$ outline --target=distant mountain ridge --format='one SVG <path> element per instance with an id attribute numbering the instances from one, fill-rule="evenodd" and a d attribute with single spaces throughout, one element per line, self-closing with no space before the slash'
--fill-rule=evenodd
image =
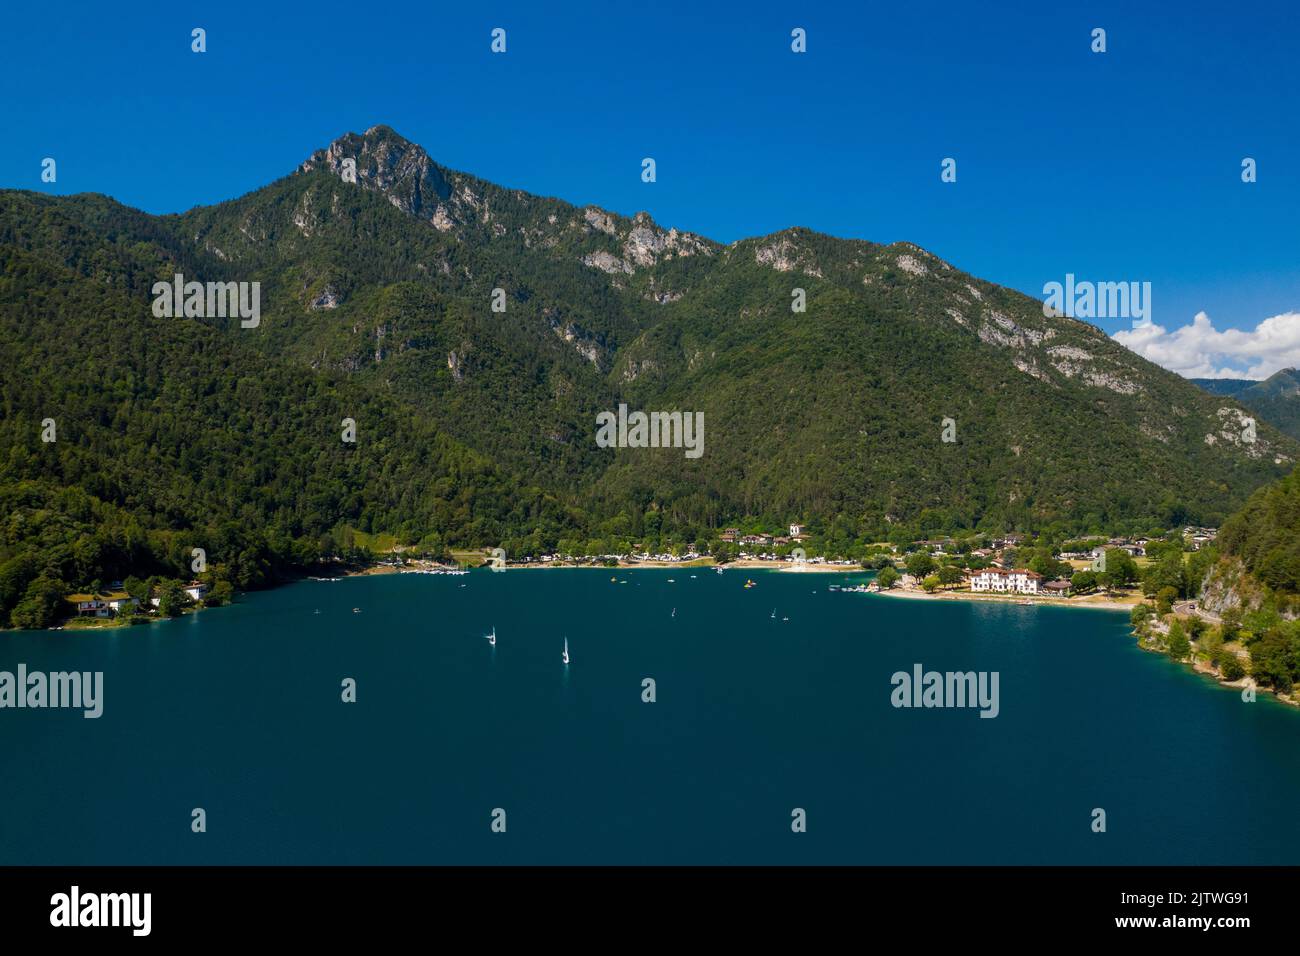
<path id="1" fill-rule="evenodd" d="M 1225 379 L 1191 379 L 1191 381 L 1212 394 L 1231 396 L 1258 414 L 1260 418 L 1291 437 L 1300 439 L 1300 372 L 1293 368 L 1286 368 L 1278 371 L 1265 380 Z"/>

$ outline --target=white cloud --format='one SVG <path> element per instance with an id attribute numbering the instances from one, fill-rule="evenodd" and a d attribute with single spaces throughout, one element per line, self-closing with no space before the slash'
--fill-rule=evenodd
<path id="1" fill-rule="evenodd" d="M 1153 362 L 1186 377 L 1265 379 L 1282 368 L 1300 367 L 1300 312 L 1289 312 L 1263 320 L 1252 330 L 1228 329 L 1216 330 L 1207 314 L 1200 311 L 1189 325 L 1170 331 L 1157 324 L 1116 332 L 1113 337 L 1126 347 Z"/>

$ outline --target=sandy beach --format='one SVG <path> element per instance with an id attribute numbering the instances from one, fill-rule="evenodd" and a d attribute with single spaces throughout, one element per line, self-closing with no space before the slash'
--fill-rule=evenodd
<path id="1" fill-rule="evenodd" d="M 966 591 L 928 593 L 911 589 L 893 588 L 885 591 L 873 592 L 886 596 L 922 600 L 945 600 L 1013 604 L 1026 600 L 1035 605 L 1048 605 L 1065 607 L 1123 611 L 1130 611 L 1142 598 L 1137 594 L 1114 598 L 1097 595 L 1091 595 L 1079 598 L 1026 597 L 1022 595 L 976 594 Z"/>
<path id="2" fill-rule="evenodd" d="M 507 564 L 507 570 L 542 569 L 588 569 L 603 570 L 656 569 L 666 570 L 711 569 L 718 567 L 712 559 L 703 558 L 698 560 L 673 562 L 643 561 L 620 562 L 615 565 L 591 564 L 578 564 L 566 562 L 529 563 Z M 724 571 L 770 570 L 800 573 L 865 573 L 860 565 L 833 566 L 820 564 L 800 564 L 790 561 L 741 560 L 721 565 Z"/>

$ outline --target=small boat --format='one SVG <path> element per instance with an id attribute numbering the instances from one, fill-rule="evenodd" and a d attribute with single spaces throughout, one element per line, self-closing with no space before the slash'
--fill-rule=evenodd
<path id="1" fill-rule="evenodd" d="M 1015 602 L 1019 605 L 1024 606 L 1029 606 L 1033 604 L 1032 600 L 1026 598 Z"/>
<path id="2" fill-rule="evenodd" d="M 790 621 L 789 620 L 789 618 L 787 617 L 783 617 L 782 620 L 786 622 Z"/>
<path id="3" fill-rule="evenodd" d="M 716 573 L 721 574 L 725 571 L 724 570 L 723 567 L 719 566 L 715 568 Z"/>
<path id="4" fill-rule="evenodd" d="M 495 626 L 489 635 L 485 635 L 485 639 L 489 642 L 491 646 L 495 647 L 496 643 L 496 639 Z"/>
<path id="5" fill-rule="evenodd" d="M 567 636 L 564 640 L 564 648 L 562 658 L 564 664 L 567 665 L 570 663 L 570 658 L 567 643 Z"/>
<path id="6" fill-rule="evenodd" d="M 675 580 L 673 579 L 667 579 L 667 583 L 675 583 Z"/>
<path id="7" fill-rule="evenodd" d="M 361 613 L 361 609 L 359 607 L 355 607 L 352 609 L 353 613 Z"/>
<path id="8" fill-rule="evenodd" d="M 616 583 L 618 579 L 615 577 L 611 577 L 610 582 L 612 583 Z"/>
<path id="9" fill-rule="evenodd" d="M 744 585 L 744 589 L 748 589 L 756 587 L 756 583 L 749 579 L 747 579 Z"/>
<path id="10" fill-rule="evenodd" d="M 774 608 L 770 616 L 771 619 L 775 619 L 776 616 L 775 611 L 776 609 Z"/>
<path id="11" fill-rule="evenodd" d="M 675 606 L 672 610 L 671 616 L 675 618 Z"/>

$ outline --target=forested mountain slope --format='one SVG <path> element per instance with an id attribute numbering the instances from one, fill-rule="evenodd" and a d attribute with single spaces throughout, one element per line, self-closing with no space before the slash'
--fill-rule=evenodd
<path id="1" fill-rule="evenodd" d="M 152 217 L 100 197 L 0 192 L 0 493 L 7 505 L 0 537 L 0 615 L 20 602 L 38 577 L 71 585 L 149 565 L 176 573 L 198 539 L 238 584 L 249 586 L 343 548 L 348 529 L 393 533 L 406 544 L 504 546 L 514 554 L 577 545 L 710 541 L 725 523 L 800 521 L 848 542 L 961 528 L 1114 527 L 1128 520 L 1214 523 L 1293 465 L 1299 446 L 1265 423 L 1246 438 L 1243 409 L 1141 359 L 1083 321 L 1044 316 L 1040 302 L 967 275 L 916 246 L 837 239 L 799 228 L 726 246 L 652 222 L 507 189 L 443 167 L 385 126 L 320 149 L 293 174 L 239 199 L 179 215 Z M 634 409 L 703 412 L 704 455 L 688 459 L 680 449 L 597 448 L 594 417 L 623 403 Z M 160 318 L 151 310 L 153 284 L 181 272 L 187 281 L 261 283 L 261 319 L 252 329 L 230 318 Z M 357 421 L 357 442 L 340 441 L 343 418 Z M 58 441 L 41 441 L 44 419 L 56 420 Z"/>

